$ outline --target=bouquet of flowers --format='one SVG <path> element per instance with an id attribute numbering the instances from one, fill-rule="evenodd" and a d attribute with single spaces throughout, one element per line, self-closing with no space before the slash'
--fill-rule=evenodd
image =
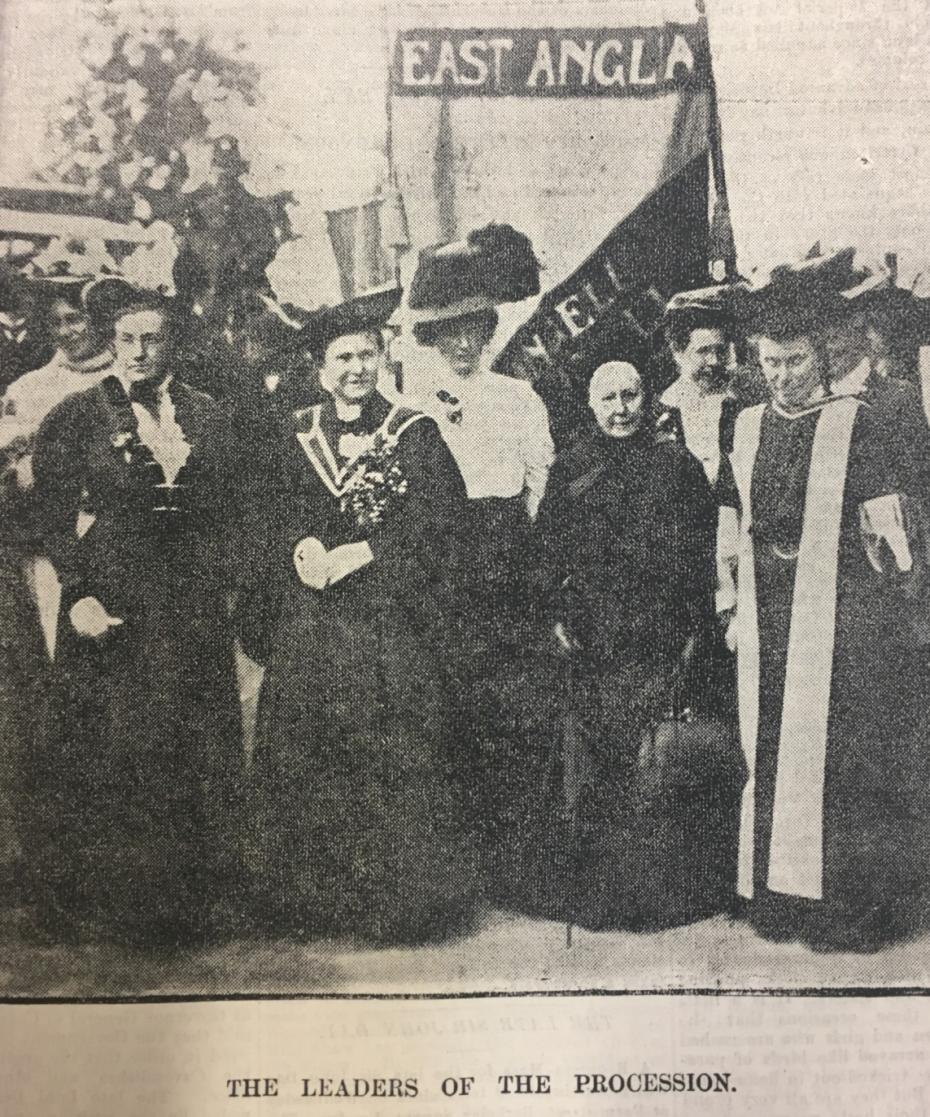
<path id="1" fill-rule="evenodd" d="M 342 513 L 351 514 L 360 528 L 370 528 L 380 524 L 388 511 L 404 497 L 408 488 L 408 482 L 397 460 L 397 446 L 380 437 L 357 461 L 341 498 Z"/>

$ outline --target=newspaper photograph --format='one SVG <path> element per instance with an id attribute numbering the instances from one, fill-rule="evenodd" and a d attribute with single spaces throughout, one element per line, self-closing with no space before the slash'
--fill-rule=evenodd
<path id="1" fill-rule="evenodd" d="M 757 0 L 434 0 L 301 4 L 280 0 L 5 0 L 0 19 L 0 1023 L 11 1064 L 11 1113 L 113 1113 L 147 1081 L 134 1112 L 527 1113 L 651 1112 L 824 1113 L 930 1112 L 925 1058 L 930 961 L 930 177 L 926 8 L 912 0 L 764 4 Z M 145 1044 L 203 1046 L 192 1068 L 163 1097 L 138 1056 Z M 57 1094 L 46 1080 L 63 1043 L 74 1060 Z M 111 1055 L 97 1094 L 75 1084 Z M 330 1061 L 301 1055 L 297 1027 Z"/>

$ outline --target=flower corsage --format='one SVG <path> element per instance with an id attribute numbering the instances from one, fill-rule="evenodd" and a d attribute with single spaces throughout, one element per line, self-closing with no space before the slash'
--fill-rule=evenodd
<path id="1" fill-rule="evenodd" d="M 397 445 L 380 437 L 356 462 L 341 497 L 341 508 L 343 513 L 351 515 L 359 527 L 367 529 L 381 524 L 390 510 L 402 500 L 408 490 L 408 482 L 397 459 Z"/>

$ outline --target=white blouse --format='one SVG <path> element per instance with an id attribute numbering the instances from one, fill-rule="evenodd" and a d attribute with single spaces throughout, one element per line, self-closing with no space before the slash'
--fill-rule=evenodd
<path id="1" fill-rule="evenodd" d="M 0 402 L 0 448 L 6 447 L 17 440 L 22 440 L 24 444 L 32 441 L 47 414 L 68 396 L 96 385 L 107 375 L 112 364 L 112 355 L 107 351 L 90 360 L 77 365 L 71 365 L 59 350 L 49 363 L 18 378 L 8 387 Z"/>
<path id="2" fill-rule="evenodd" d="M 421 402 L 422 409 L 436 419 L 443 436 L 461 471 L 469 498 L 509 498 L 525 493 L 529 515 L 534 518 L 545 488 L 554 453 L 546 407 L 528 382 L 481 370 L 469 379 L 449 376 L 433 385 L 434 393 Z M 451 397 L 443 402 L 436 393 Z"/>
<path id="3" fill-rule="evenodd" d="M 713 485 L 716 481 L 720 465 L 720 424 L 723 401 L 728 396 L 726 392 L 703 394 L 691 380 L 679 378 L 662 394 L 661 401 L 664 405 L 677 408 L 681 416 L 686 447 L 702 464 L 709 482 Z"/>

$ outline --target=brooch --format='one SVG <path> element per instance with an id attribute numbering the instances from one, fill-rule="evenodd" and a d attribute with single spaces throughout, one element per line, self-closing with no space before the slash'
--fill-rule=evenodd
<path id="1" fill-rule="evenodd" d="M 444 389 L 436 392 L 437 399 L 446 406 L 446 416 L 449 422 L 456 424 L 460 424 L 463 416 L 463 411 L 461 403 L 458 398 L 452 395 Z"/>

